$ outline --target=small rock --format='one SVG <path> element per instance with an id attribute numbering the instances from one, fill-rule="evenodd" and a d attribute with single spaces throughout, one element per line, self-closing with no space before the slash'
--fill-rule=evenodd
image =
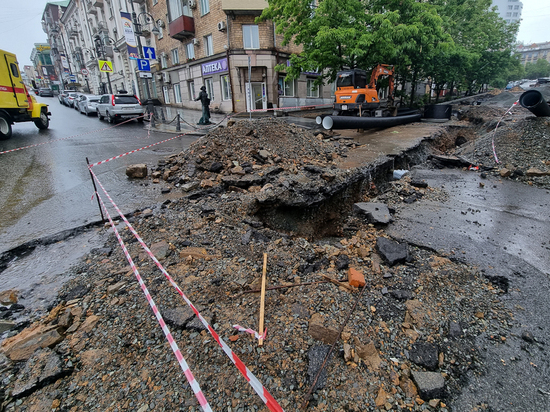
<path id="1" fill-rule="evenodd" d="M 506 168 L 503 168 L 499 170 L 499 173 L 501 177 L 509 177 L 512 173 L 512 171 Z"/>
<path id="2" fill-rule="evenodd" d="M 357 270 L 353 268 L 349 268 L 348 273 L 348 283 L 352 286 L 360 288 L 361 287 L 365 286 L 366 282 L 363 273 L 362 273 Z"/>
<path id="3" fill-rule="evenodd" d="M 424 342 L 420 342 L 413 345 L 409 353 L 409 357 L 411 361 L 420 366 L 424 367 L 429 370 L 434 371 L 438 366 L 438 349 L 436 345 L 429 343 Z"/>
<path id="4" fill-rule="evenodd" d="M 390 266 L 405 262 L 408 258 L 408 248 L 406 243 L 402 244 L 383 237 L 378 237 L 376 243 L 376 247 L 381 256 L 387 261 Z"/>
<path id="5" fill-rule="evenodd" d="M 131 178 L 143 178 L 147 177 L 147 165 L 143 164 L 135 164 L 133 165 L 129 165 L 126 169 L 126 175 Z"/>
<path id="6" fill-rule="evenodd" d="M 0 292 L 0 304 L 5 305 L 9 305 L 17 303 L 18 299 L 18 291 L 14 289 L 9 289 L 11 290 L 7 290 Z"/>
<path id="7" fill-rule="evenodd" d="M 449 327 L 448 336 L 451 338 L 456 338 L 461 337 L 463 332 L 461 327 L 459 323 L 457 322 L 452 321 L 450 322 L 449 323 Z"/>
<path id="8" fill-rule="evenodd" d="M 533 334 L 529 331 L 525 331 L 523 332 L 522 333 L 521 338 L 525 341 L 529 343 L 534 343 L 535 341 Z"/>
<path id="9" fill-rule="evenodd" d="M 445 381 L 441 373 L 435 372 L 424 372 L 412 371 L 411 374 L 413 379 L 417 386 L 419 393 L 420 397 L 425 400 L 434 399 L 440 399 L 444 396 L 445 388 Z"/>
<path id="10" fill-rule="evenodd" d="M 116 293 L 126 285 L 126 282 L 124 281 L 120 281 L 113 285 L 108 286 L 107 290 L 107 294 L 112 295 Z"/>
<path id="11" fill-rule="evenodd" d="M 381 203 L 363 202 L 353 204 L 353 211 L 356 213 L 365 215 L 370 223 L 388 224 L 391 220 L 391 215 L 388 208 L 385 204 Z"/>

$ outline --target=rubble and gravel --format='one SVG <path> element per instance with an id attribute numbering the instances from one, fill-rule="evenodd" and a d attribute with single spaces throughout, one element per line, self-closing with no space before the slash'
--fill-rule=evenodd
<path id="1" fill-rule="evenodd" d="M 325 280 L 320 274 L 344 281 L 350 268 L 364 273 L 367 291 L 349 321 L 308 409 L 313 411 L 430 410 L 450 411 L 447 405 L 460 390 L 467 372 L 483 373 L 483 362 L 474 340 L 482 333 L 491 337 L 490 344 L 503 345 L 514 318 L 498 298 L 506 292 L 500 284 L 454 256 L 405 244 L 404 258 L 389 262 L 381 257 L 380 245 L 392 243 L 380 225 L 353 211 L 354 202 L 384 202 L 391 212 L 412 202 L 446 201 L 446 190 L 411 181 L 408 176 L 389 184 L 383 193 L 369 181 L 351 195 L 347 189 L 365 178 L 360 170 L 341 170 L 336 161 L 357 145 L 353 141 L 326 134 L 316 134 L 273 118 L 250 121 L 243 120 L 199 139 L 188 151 L 168 158 L 153 168 L 150 183 L 163 185 L 172 197 L 162 204 L 139 210 L 127 218 L 196 307 L 286 411 L 299 410 L 319 359 L 311 354 L 324 353 L 355 302 L 356 292 L 329 282 L 273 290 L 266 293 L 266 340 L 262 347 L 251 335 L 235 331 L 234 324 L 257 329 L 260 294 L 246 292 L 260 288 L 264 252 L 268 255 L 267 274 L 269 285 L 290 285 Z M 13 330 L 1 346 L 0 375 L 3 384 L 2 405 L 5 411 L 196 411 L 201 410 L 114 236 L 101 248 L 93 251 L 71 271 L 74 276 L 62 289 L 53 309 L 20 334 Z M 266 407 L 140 246 L 123 222 L 117 224 L 134 262 L 213 410 L 234 411 L 264 411 Z M 547 123 L 527 116 L 499 127 L 496 140 L 500 158 L 520 170 L 538 166 L 549 139 Z M 491 165 L 485 147 L 490 135 L 486 120 L 469 122 L 474 131 L 463 128 L 462 156 L 466 156 L 465 145 L 471 146 L 472 164 Z M 486 118 L 488 112 L 484 105 L 468 107 L 470 119 Z M 433 141 L 436 152 L 454 151 L 454 145 Z M 43 336 L 54 332 L 63 340 L 45 345 Z M 38 350 L 25 356 L 15 350 L 22 346 Z M 544 187 L 546 177 L 525 180 Z M 456 139 L 456 129 L 440 139 Z M 486 168 L 486 172 L 497 173 L 498 169 Z"/>

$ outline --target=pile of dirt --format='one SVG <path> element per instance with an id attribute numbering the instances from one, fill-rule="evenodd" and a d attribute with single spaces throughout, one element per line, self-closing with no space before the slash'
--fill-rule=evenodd
<path id="1" fill-rule="evenodd" d="M 178 198 L 135 213 L 128 219 L 158 259 L 216 331 L 286 410 L 298 410 L 324 357 L 357 300 L 361 291 L 345 282 L 350 274 L 363 274 L 366 288 L 341 335 L 341 340 L 314 392 L 309 411 L 433 410 L 448 411 L 446 404 L 458 393 L 467 373 L 484 370 L 474 339 L 484 333 L 496 346 L 505 342 L 512 317 L 498 298 L 507 288 L 500 282 L 491 283 L 480 271 L 461 262 L 460 256 L 447 255 L 394 241 L 385 234 L 384 227 L 353 211 L 353 202 L 375 200 L 386 203 L 392 210 L 429 199 L 445 202 L 446 192 L 405 178 L 388 186 L 388 191 L 376 194 L 361 170 L 340 170 L 334 162 L 356 146 L 352 141 L 335 136 L 309 132 L 274 119 L 242 121 L 201 138 L 188 151 L 170 157 L 155 168 L 152 179 L 182 192 Z M 62 289 L 56 308 L 23 335 L 11 336 L 0 360 L 0 377 L 4 385 L 5 411 L 78 410 L 124 411 L 199 410 L 197 402 L 114 236 L 101 249 L 94 250 L 86 260 L 72 269 L 73 279 Z M 123 223 L 117 225 L 128 251 L 213 410 L 239 411 L 264 410 L 264 404 L 235 368 Z M 538 152 L 548 147 L 538 144 L 547 138 L 540 120 L 522 119 L 499 129 L 505 139 L 508 128 L 534 126 L 506 148 L 509 154 L 520 145 Z M 260 297 L 255 291 L 260 287 L 265 252 L 268 285 L 281 287 L 267 292 L 265 314 L 267 337 L 263 347 L 250 335 L 235 331 L 234 324 L 257 329 Z M 502 110 L 476 106 L 466 110 L 467 119 L 482 118 Z M 465 142 L 475 148 L 470 154 L 486 159 L 484 142 Z M 271 212 L 276 209 L 289 230 L 274 227 Z M 542 134 L 528 144 L 523 141 L 537 131 Z M 326 237 L 329 219 L 337 223 Z M 497 149 L 505 147 L 504 141 L 497 141 Z M 40 346 L 48 339 L 50 350 Z"/>

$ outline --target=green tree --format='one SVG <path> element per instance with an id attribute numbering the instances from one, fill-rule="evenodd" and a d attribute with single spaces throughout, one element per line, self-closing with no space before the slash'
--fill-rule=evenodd
<path id="1" fill-rule="evenodd" d="M 535 79 L 543 77 L 547 77 L 550 76 L 550 62 L 544 59 L 538 59 L 535 63 L 527 62 L 525 66 L 525 74 L 528 79 Z"/>

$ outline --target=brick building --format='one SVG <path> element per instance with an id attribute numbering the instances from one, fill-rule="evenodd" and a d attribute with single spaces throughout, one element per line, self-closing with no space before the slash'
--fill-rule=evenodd
<path id="1" fill-rule="evenodd" d="M 201 86 L 205 86 L 211 99 L 211 109 L 223 112 L 239 112 L 248 110 L 330 103 L 332 90 L 330 85 L 317 88 L 313 84 L 316 78 L 315 73 L 303 74 L 298 80 L 284 82 L 285 72 L 275 72 L 274 67 L 287 62 L 291 53 L 301 51 L 295 45 L 281 46 L 282 37 L 276 35 L 272 21 L 256 23 L 255 19 L 268 4 L 264 0 L 147 0 L 147 7 L 160 31 L 155 40 L 158 61 L 151 68 L 154 73 L 156 94 L 166 104 L 182 107 L 200 109 L 200 102 L 194 102 Z"/>

